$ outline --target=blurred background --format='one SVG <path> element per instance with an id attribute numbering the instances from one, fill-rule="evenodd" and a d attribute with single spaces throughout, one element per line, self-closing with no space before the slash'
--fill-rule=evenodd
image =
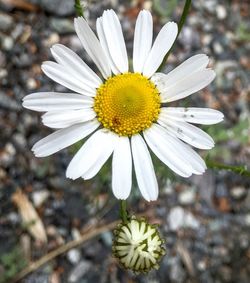
<path id="1" fill-rule="evenodd" d="M 111 163 L 105 165 L 97 177 L 89 181 L 78 180 L 74 182 L 65 178 L 65 170 L 75 151 L 80 147 L 79 143 L 48 158 L 35 158 L 31 151 L 32 144 L 53 131 L 41 125 L 40 114 L 22 108 L 22 98 L 29 93 L 40 91 L 67 91 L 42 74 L 40 66 L 43 61 L 51 59 L 50 46 L 59 42 L 73 49 L 96 71 L 96 68 L 84 51 L 74 31 L 73 20 L 75 13 L 73 0 L 0 0 L 0 283 L 8 282 L 33 261 L 70 241 L 78 239 L 83 234 L 118 219 L 118 202 L 113 196 L 111 190 Z M 99 234 L 82 245 L 56 257 L 25 277 L 14 282 L 37 283 L 147 282 L 152 283 L 181 282 L 229 282 L 250 283 L 250 178 L 228 171 L 208 169 L 204 175 L 184 179 L 171 174 L 166 167 L 154 158 L 160 189 L 160 197 L 156 202 L 148 203 L 143 200 L 135 183 L 128 201 L 130 212 L 143 213 L 151 223 L 159 223 L 162 235 L 166 240 L 166 253 L 159 270 L 146 275 L 137 275 L 120 269 L 111 253 L 112 231 Z M 250 1 L 195 0 L 192 5 L 187 21 L 163 71 L 167 72 L 192 55 L 202 53 L 209 55 L 211 67 L 216 71 L 217 77 L 209 87 L 181 101 L 170 105 L 208 107 L 221 110 L 225 115 L 225 121 L 219 125 L 203 127 L 215 139 L 216 147 L 208 153 L 202 150 L 201 155 L 212 162 L 250 166 L 249 120 L 250 22 Z M 121 20 L 128 51 L 131 57 L 132 52 L 134 27 L 137 14 L 143 8 L 151 10 L 154 18 L 154 35 L 158 32 L 163 24 L 169 20 L 178 21 L 185 1 L 171 0 L 123 0 L 83 1 L 85 8 L 85 16 L 95 30 L 95 19 L 100 16 L 104 9 L 112 8 L 118 13 Z M 33 218 L 40 219 L 34 223 L 23 224 L 22 220 Z"/>

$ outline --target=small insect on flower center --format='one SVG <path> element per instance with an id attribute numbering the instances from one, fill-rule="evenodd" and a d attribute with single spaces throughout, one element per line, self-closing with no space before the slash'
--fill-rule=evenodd
<path id="1" fill-rule="evenodd" d="M 94 109 L 97 114 L 98 119 L 104 127 L 109 129 L 121 136 L 131 136 L 140 132 L 150 127 L 153 122 L 157 120 L 160 110 L 160 99 L 159 92 L 154 84 L 150 80 L 138 73 L 126 73 L 124 74 L 120 74 L 110 78 L 97 89 L 97 93 L 95 98 Z"/>

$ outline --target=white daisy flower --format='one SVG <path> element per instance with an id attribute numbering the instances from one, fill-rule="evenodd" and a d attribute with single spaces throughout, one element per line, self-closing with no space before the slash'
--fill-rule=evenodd
<path id="1" fill-rule="evenodd" d="M 135 29 L 133 55 L 133 72 L 129 70 L 128 58 L 121 26 L 118 18 L 113 10 L 108 10 L 96 21 L 97 37 L 83 17 L 75 18 L 75 30 L 84 48 L 98 68 L 102 76 L 100 77 L 87 66 L 75 52 L 60 44 L 54 45 L 51 50 L 56 62 L 43 62 L 42 67 L 43 72 L 53 80 L 74 92 L 69 93 L 44 92 L 27 95 L 23 100 L 23 106 L 32 110 L 46 112 L 42 117 L 44 125 L 58 130 L 36 143 L 32 149 L 36 157 L 43 157 L 48 156 L 79 141 L 91 135 L 71 161 L 66 172 L 67 178 L 76 179 L 80 177 L 87 179 L 94 177 L 112 154 L 112 187 L 114 195 L 119 199 L 126 199 L 130 194 L 132 178 L 132 162 L 134 167 L 138 185 L 143 197 L 148 201 L 156 200 L 158 196 L 158 186 L 150 154 L 148 148 L 164 163 L 176 173 L 183 177 L 188 177 L 194 174 L 202 174 L 206 168 L 205 162 L 189 145 L 201 149 L 211 149 L 214 145 L 214 141 L 209 135 L 192 124 L 214 124 L 223 120 L 223 114 L 215 110 L 204 108 L 195 108 L 169 107 L 169 102 L 184 98 L 205 87 L 214 79 L 215 74 L 213 70 L 206 68 L 208 64 L 208 57 L 203 54 L 195 55 L 167 74 L 157 73 L 157 70 L 176 39 L 177 33 L 177 25 L 173 21 L 164 25 L 152 44 L 153 26 L 152 16 L 149 11 L 141 11 L 137 19 Z"/>

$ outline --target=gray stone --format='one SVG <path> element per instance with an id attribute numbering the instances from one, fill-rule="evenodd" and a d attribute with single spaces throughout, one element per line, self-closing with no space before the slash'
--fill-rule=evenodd
<path id="1" fill-rule="evenodd" d="M 203 2 L 204 7 L 208 12 L 213 13 L 214 13 L 216 8 L 217 2 L 216 0 L 207 0 Z"/>
<path id="2" fill-rule="evenodd" d="M 56 18 L 52 18 L 50 22 L 50 24 L 51 28 L 59 34 L 72 33 L 75 31 L 74 28 L 73 21 L 66 19 Z"/>
<path id="3" fill-rule="evenodd" d="M 20 223 L 21 219 L 20 220 L 20 216 L 19 214 L 15 212 L 12 212 L 7 215 L 7 219 L 13 224 L 17 224 Z"/>
<path id="4" fill-rule="evenodd" d="M 171 281 L 178 283 L 180 283 L 184 282 L 185 278 L 185 272 L 181 265 L 180 259 L 177 257 L 171 259 L 170 268 L 170 274 L 169 274 Z"/>
<path id="5" fill-rule="evenodd" d="M 172 195 L 174 191 L 172 183 L 169 179 L 166 181 L 166 183 L 162 190 L 163 190 L 163 192 L 167 195 Z"/>
<path id="6" fill-rule="evenodd" d="M 3 149 L 0 155 L 0 166 L 7 167 L 11 165 L 14 160 L 16 154 L 16 150 L 12 143 L 7 143 Z"/>
<path id="7" fill-rule="evenodd" d="M 0 31 L 6 32 L 11 29 L 11 26 L 12 28 L 14 22 L 12 17 L 7 14 L 3 13 L 0 13 Z"/>
<path id="8" fill-rule="evenodd" d="M 14 28 L 11 33 L 11 38 L 12 36 L 13 40 L 16 40 L 24 34 L 25 30 L 25 25 L 24 27 L 23 23 L 16 23 L 14 27 Z"/>
<path id="9" fill-rule="evenodd" d="M 106 232 L 104 233 L 103 234 L 102 232 L 101 237 L 104 243 L 107 247 L 111 247 L 113 239 L 113 236 L 111 232 Z"/>
<path id="10" fill-rule="evenodd" d="M 178 40 L 182 43 L 183 46 L 189 50 L 193 47 L 199 47 L 200 43 L 200 38 L 199 33 L 196 32 L 191 28 L 187 26 L 183 28 Z"/>
<path id="11" fill-rule="evenodd" d="M 233 70 L 238 68 L 236 61 L 231 60 L 227 60 L 225 61 L 219 61 L 215 66 L 215 70 L 217 77 L 216 81 L 217 87 L 222 88 L 224 87 L 225 83 L 225 74 L 229 69 L 233 69 Z"/>
<path id="12" fill-rule="evenodd" d="M 21 68 L 29 67 L 32 63 L 32 62 L 31 58 L 32 59 L 30 55 L 26 53 L 22 53 L 22 54 L 19 55 L 21 56 L 17 56 L 13 57 L 13 63 L 14 63 L 16 67 Z"/>
<path id="13" fill-rule="evenodd" d="M 21 104 L 18 104 L 17 101 L 12 98 L 6 94 L 2 92 L 0 92 L 0 106 L 6 109 L 11 110 L 20 110 L 21 108 Z"/>
<path id="14" fill-rule="evenodd" d="M 55 15 L 62 16 L 67 16 L 75 14 L 74 1 L 66 0 L 30 0 L 32 3 L 40 5 L 45 11 Z"/>
<path id="15" fill-rule="evenodd" d="M 16 146 L 22 149 L 24 149 L 26 147 L 27 143 L 27 141 L 23 135 L 24 134 L 18 133 L 14 133 L 16 134 L 13 134 L 12 138 L 14 143 L 15 143 Z"/>
<path id="16" fill-rule="evenodd" d="M 250 213 L 249 213 L 245 215 L 245 221 L 244 221 L 247 226 L 250 226 Z"/>
<path id="17" fill-rule="evenodd" d="M 76 266 L 70 273 L 68 278 L 68 282 L 72 283 L 79 282 L 79 281 L 82 277 L 88 273 L 91 267 L 91 263 L 90 262 L 86 260 L 81 260 Z"/>
<path id="18" fill-rule="evenodd" d="M 6 57 L 4 53 L 0 50 L 0 67 L 3 68 L 5 67 L 6 63 Z"/>

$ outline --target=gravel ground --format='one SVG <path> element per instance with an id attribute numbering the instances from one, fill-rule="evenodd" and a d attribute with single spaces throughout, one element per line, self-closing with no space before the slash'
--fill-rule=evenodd
<path id="1" fill-rule="evenodd" d="M 0 220 L 0 283 L 6 282 L 31 261 L 39 258 L 48 252 L 73 239 L 77 239 L 89 224 L 108 223 L 118 218 L 118 205 L 110 191 L 110 164 L 106 165 L 94 180 L 84 182 L 81 180 L 73 182 L 65 178 L 65 169 L 77 147 L 75 146 L 44 159 L 35 158 L 30 150 L 33 144 L 52 131 L 41 124 L 39 114 L 23 109 L 21 105 L 22 98 L 29 93 L 48 90 L 65 91 L 64 88 L 54 83 L 42 74 L 40 67 L 42 62 L 51 59 L 50 46 L 59 42 L 75 50 L 91 67 L 95 67 L 82 49 L 73 29 L 74 6 L 71 0 L 0 0 Z M 149 204 L 142 200 L 135 186 L 129 201 L 130 211 L 144 213 L 152 223 L 159 223 L 162 235 L 166 240 L 166 254 L 159 270 L 140 276 L 120 269 L 111 253 L 112 236 L 111 232 L 104 233 L 81 246 L 49 262 L 44 266 L 20 281 L 24 283 L 39 283 L 146 282 L 152 283 L 181 282 L 230 282 L 245 283 L 250 282 L 250 179 L 227 171 L 208 170 L 202 177 L 195 176 L 188 179 L 173 177 L 163 165 L 155 161 L 160 188 L 160 196 L 157 202 Z M 166 65 L 165 72 L 170 70 L 185 59 L 194 54 L 205 53 L 211 57 L 211 66 L 217 73 L 216 80 L 207 88 L 182 102 L 186 105 L 211 107 L 222 111 L 225 115 L 225 121 L 220 125 L 204 128 L 215 138 L 216 146 L 209 154 L 210 159 L 234 165 L 246 164 L 250 168 L 249 117 L 249 103 L 250 43 L 249 30 L 250 26 L 249 17 L 250 5 L 248 1 L 196 0 L 193 4 L 186 24 Z M 155 34 L 168 19 L 178 21 L 183 7 L 183 1 L 144 0 L 124 1 L 112 0 L 96 1 L 86 1 L 87 8 L 84 14 L 94 28 L 96 18 L 107 8 L 112 8 L 119 13 L 127 43 L 128 53 L 132 55 L 133 31 L 137 13 L 143 7 L 153 10 Z M 48 240 L 47 244 L 43 245 L 29 233 L 30 228 L 21 224 L 21 217 L 15 205 L 15 196 L 18 190 L 22 191 L 36 210 L 43 222 Z M 204 158 L 208 153 L 201 152 Z"/>

